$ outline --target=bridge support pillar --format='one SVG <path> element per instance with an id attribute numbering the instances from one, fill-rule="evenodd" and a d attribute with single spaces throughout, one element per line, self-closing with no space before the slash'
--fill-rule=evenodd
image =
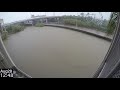
<path id="1" fill-rule="evenodd" d="M 46 18 L 46 23 L 47 25 L 48 21 Z"/>
<path id="2" fill-rule="evenodd" d="M 57 18 L 57 21 L 59 25 L 59 18 Z"/>

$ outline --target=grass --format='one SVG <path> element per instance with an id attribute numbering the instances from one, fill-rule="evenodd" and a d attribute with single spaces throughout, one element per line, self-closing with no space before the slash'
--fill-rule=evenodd
<path id="1" fill-rule="evenodd" d="M 65 16 L 62 21 L 63 23 L 63 24 L 67 25 L 76 26 L 76 22 L 78 27 L 83 27 L 88 28 L 95 29 L 99 31 L 105 32 L 106 33 L 108 29 L 107 27 L 108 21 L 109 20 L 103 20 L 95 19 L 91 17 L 87 17 L 73 16 Z"/>
<path id="2" fill-rule="evenodd" d="M 112 35 L 114 32 L 118 22 L 117 21 L 118 17 L 118 13 L 116 12 L 112 12 L 110 18 L 109 22 L 107 27 L 108 27 L 107 33 L 108 35 Z"/>
<path id="3" fill-rule="evenodd" d="M 2 34 L 2 40 L 6 40 L 8 36 L 8 32 L 7 31 L 3 31 Z"/>
<path id="4" fill-rule="evenodd" d="M 6 27 L 6 31 L 8 31 L 8 34 L 11 34 L 19 32 L 23 30 L 24 30 L 25 26 L 21 25 L 11 25 Z"/>
<path id="5" fill-rule="evenodd" d="M 21 31 L 24 30 L 25 26 L 21 25 L 17 24 L 19 25 L 11 25 L 6 27 L 6 31 L 3 31 L 2 34 L 2 38 L 3 40 L 7 39 L 8 35 L 9 34 L 13 34 Z"/>
<path id="6" fill-rule="evenodd" d="M 38 23 L 34 26 L 39 27 L 43 27 L 45 25 L 42 23 Z"/>

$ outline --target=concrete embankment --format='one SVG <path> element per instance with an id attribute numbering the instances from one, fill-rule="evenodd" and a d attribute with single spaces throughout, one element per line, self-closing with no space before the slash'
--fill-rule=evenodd
<path id="1" fill-rule="evenodd" d="M 67 29 L 76 31 L 88 34 L 96 37 L 104 39 L 108 41 L 111 41 L 112 40 L 112 36 L 107 36 L 106 33 L 96 30 L 94 30 L 86 28 L 77 27 L 64 25 L 52 24 L 45 24 L 45 26 L 51 26 L 55 27 L 66 28 Z"/>

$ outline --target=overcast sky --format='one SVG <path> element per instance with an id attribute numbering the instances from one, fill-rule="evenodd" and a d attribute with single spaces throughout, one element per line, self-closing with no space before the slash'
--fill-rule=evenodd
<path id="1" fill-rule="evenodd" d="M 55 15 L 55 16 L 70 15 L 80 15 L 80 13 L 82 13 L 87 14 L 87 13 L 91 14 L 95 14 L 95 18 L 101 18 L 101 15 L 103 16 L 103 19 L 107 19 L 107 21 L 110 17 L 110 13 L 112 12 L 101 12 L 101 13 L 100 15 L 100 12 L 0 12 L 0 19 L 4 19 L 4 23 L 8 23 L 20 20 L 27 19 L 31 18 L 31 15 L 42 15 L 51 16 Z"/>

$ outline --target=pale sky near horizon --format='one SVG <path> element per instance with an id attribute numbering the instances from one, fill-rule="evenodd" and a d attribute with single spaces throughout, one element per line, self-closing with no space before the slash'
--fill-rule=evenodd
<path id="1" fill-rule="evenodd" d="M 31 15 L 41 15 L 52 16 L 56 15 L 55 16 L 70 15 L 80 15 L 80 13 L 82 13 L 87 14 L 87 13 L 91 14 L 95 14 L 95 18 L 101 18 L 101 15 L 102 13 L 103 19 L 107 19 L 107 21 L 110 17 L 110 13 L 112 12 L 101 12 L 101 13 L 100 15 L 100 12 L 0 12 L 0 19 L 3 19 L 4 21 L 4 23 L 8 23 L 20 20 L 27 19 L 31 18 Z"/>

